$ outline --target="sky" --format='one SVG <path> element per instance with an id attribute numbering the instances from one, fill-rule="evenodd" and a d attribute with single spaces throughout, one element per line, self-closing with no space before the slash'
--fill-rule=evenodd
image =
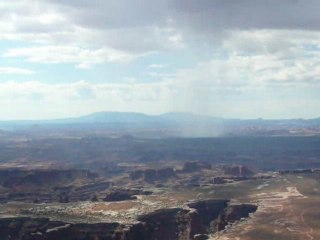
<path id="1" fill-rule="evenodd" d="M 129 0 L 0 0 L 0 120 L 23 119 L 49 119 L 79 116 L 99 111 L 125 111 L 158 114 L 171 111 L 190 112 L 228 118 L 315 118 L 320 116 L 320 0 Z"/>

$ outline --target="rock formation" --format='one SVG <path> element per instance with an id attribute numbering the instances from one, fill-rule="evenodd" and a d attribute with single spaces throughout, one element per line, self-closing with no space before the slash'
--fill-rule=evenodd
<path id="1" fill-rule="evenodd" d="M 130 172 L 130 178 L 133 180 L 137 180 L 139 179 L 145 181 L 149 183 L 152 183 L 156 181 L 167 181 L 167 180 L 176 176 L 174 169 L 169 167 L 165 167 L 167 168 L 153 169 L 137 170 Z"/>
<path id="2" fill-rule="evenodd" d="M 205 162 L 191 161 L 186 161 L 184 165 L 182 171 L 183 172 L 187 173 L 199 171 L 205 169 L 212 169 L 212 168 L 211 164 Z"/>
<path id="3" fill-rule="evenodd" d="M 133 200 L 138 198 L 134 195 L 149 195 L 153 193 L 151 191 L 147 191 L 131 189 L 113 189 L 113 190 L 107 193 L 105 198 L 102 200 L 107 201 L 118 201 Z"/>
<path id="4" fill-rule="evenodd" d="M 228 175 L 236 177 L 250 177 L 254 175 L 254 172 L 252 171 L 246 167 L 241 165 L 228 165 L 223 167 L 224 173 L 226 175 Z"/>
<path id="5" fill-rule="evenodd" d="M 233 205 L 228 205 L 229 200 L 204 200 L 191 203 L 184 208 L 173 208 L 161 209 L 137 218 L 137 223 L 129 225 L 125 225 L 118 223 L 73 223 L 58 221 L 53 221 L 46 218 L 31 218 L 27 217 L 5 218 L 0 218 L 0 232 L 1 240 L 78 240 L 203 240 L 207 239 L 208 235 L 222 229 L 228 224 L 245 217 L 248 217 L 250 213 L 255 211 L 257 207 L 249 204 Z"/>
<path id="6" fill-rule="evenodd" d="M 223 213 L 219 215 L 219 216 L 213 224 L 215 229 L 213 230 L 218 231 L 223 230 L 227 225 L 231 223 L 239 220 L 242 218 L 248 218 L 250 213 L 252 213 L 256 211 L 257 210 L 257 206 L 256 205 L 248 204 L 241 204 L 239 205 L 233 205 L 229 206 L 225 209 L 224 209 Z"/>

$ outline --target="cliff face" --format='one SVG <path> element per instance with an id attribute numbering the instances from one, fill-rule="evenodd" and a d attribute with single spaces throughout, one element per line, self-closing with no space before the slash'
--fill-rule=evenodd
<path id="1" fill-rule="evenodd" d="M 190 229 L 190 239 L 193 239 L 194 235 L 199 234 L 207 234 L 213 231 L 212 230 L 210 226 L 211 226 L 211 222 L 216 220 L 226 207 L 227 207 L 229 200 L 202 200 L 204 201 L 200 201 L 192 203 L 188 205 L 191 209 L 196 209 L 190 213 L 192 215 L 192 219 Z"/>
<path id="2" fill-rule="evenodd" d="M 237 177 L 250 177 L 254 175 L 254 171 L 253 173 L 251 170 L 244 166 L 238 165 L 232 165 L 230 166 L 224 166 L 223 170 L 225 175 L 229 175 Z"/>
<path id="3" fill-rule="evenodd" d="M 169 209 L 164 209 L 142 216 L 138 220 L 143 223 L 139 225 L 139 229 L 137 232 L 137 226 L 131 229 L 126 239 L 131 240 L 162 240 L 166 239 L 171 240 L 193 240 L 195 235 L 203 234 L 207 234 L 211 232 L 210 225 L 212 221 L 216 220 L 227 206 L 228 200 L 205 200 L 192 203 L 188 205 L 188 209 L 175 208 Z"/>
<path id="4" fill-rule="evenodd" d="M 171 178 L 174 178 L 176 175 L 174 169 L 169 167 L 165 167 L 167 168 L 153 169 L 138 170 L 131 172 L 130 173 L 130 177 L 132 180 L 136 180 L 138 179 L 143 180 L 149 183 L 152 183 L 156 181 L 166 181 Z"/>
<path id="5" fill-rule="evenodd" d="M 192 172 L 199 171 L 206 169 L 212 169 L 212 165 L 208 163 L 205 162 L 191 161 L 190 162 L 186 162 L 183 167 L 182 172 L 188 173 Z"/>
<path id="6" fill-rule="evenodd" d="M 72 224 L 56 221 L 51 221 L 45 218 L 6 218 L 4 219 L 0 219 L 0 232 L 1 240 L 56 240 L 60 239 L 67 240 L 122 240 L 123 231 L 121 226 L 117 223 L 109 223 L 87 224 Z"/>
<path id="7" fill-rule="evenodd" d="M 102 200 L 107 201 L 120 201 L 137 199 L 138 198 L 134 195 L 149 195 L 153 193 L 151 191 L 147 191 L 128 189 L 113 189 L 106 194 L 106 197 Z"/>
<path id="8" fill-rule="evenodd" d="M 16 218 L 6 218 L 0 219 L 0 232 L 1 240 L 57 240 L 61 239 L 66 240 L 187 240 L 206 239 L 207 234 L 224 229 L 225 226 L 231 222 L 238 220 L 244 217 L 248 217 L 249 213 L 254 212 L 257 208 L 256 206 L 247 204 L 237 205 L 228 205 L 229 200 L 205 200 L 188 204 L 188 208 L 176 208 L 162 209 L 149 214 L 143 215 L 138 218 L 139 223 L 131 225 L 122 225 L 118 223 L 106 223 L 86 224 L 88 223 L 77 224 L 55 221 L 51 221 L 45 218 L 28 218 L 24 217 Z"/>
<path id="9" fill-rule="evenodd" d="M 104 190 L 110 187 L 110 182 L 106 181 L 96 181 L 96 174 L 86 170 L 66 169 L 36 169 L 32 170 L 8 169 L 0 169 L 0 187 L 5 190 L 0 193 L 0 202 L 8 202 L 12 201 L 44 203 L 53 202 L 85 201 L 90 200 L 95 192 Z M 80 181 L 83 185 L 79 186 L 73 184 Z"/>
<path id="10" fill-rule="evenodd" d="M 190 225 L 191 219 L 188 214 L 189 210 L 177 208 L 167 209 L 160 210 L 150 214 L 140 217 L 138 220 L 142 222 L 141 226 L 140 235 L 137 235 L 135 231 L 131 231 L 131 235 L 128 236 L 128 240 L 133 240 L 137 239 L 141 240 L 164 239 L 178 239 L 185 240 L 189 239 L 188 236 Z"/>
<path id="11" fill-rule="evenodd" d="M 240 205 L 235 205 L 229 206 L 225 209 L 224 210 L 215 221 L 213 224 L 214 231 L 219 231 L 224 229 L 228 224 L 239 220 L 242 218 L 248 218 L 250 213 L 252 213 L 256 211 L 257 210 L 257 206 L 256 205 L 246 204 L 242 204 Z"/>
<path id="12" fill-rule="evenodd" d="M 241 219 L 242 218 L 247 218 L 249 215 L 257 210 L 257 206 L 249 204 L 232 205 L 228 205 L 229 200 L 204 200 L 188 204 L 189 209 L 183 209 L 177 208 L 160 210 L 150 214 L 143 216 L 138 219 L 142 223 L 132 227 L 126 236 L 125 240 L 187 240 L 206 239 L 207 234 L 214 233 L 224 229 L 228 224 Z"/>

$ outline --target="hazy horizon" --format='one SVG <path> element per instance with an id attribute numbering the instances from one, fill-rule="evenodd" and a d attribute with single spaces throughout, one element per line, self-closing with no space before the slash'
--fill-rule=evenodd
<path id="1" fill-rule="evenodd" d="M 62 120 L 66 120 L 75 118 L 75 119 L 88 116 L 103 113 L 109 114 L 108 113 L 130 114 L 140 114 L 148 116 L 155 117 L 161 116 L 167 114 L 190 114 L 195 116 L 196 117 L 206 117 L 219 119 L 224 120 L 278 120 L 305 120 L 320 119 L 320 115 L 319 117 L 309 118 L 264 118 L 260 117 L 254 118 L 242 118 L 228 117 L 224 117 L 207 114 L 199 114 L 191 112 L 183 112 L 177 111 L 167 112 L 163 112 L 156 114 L 150 114 L 142 112 L 132 111 L 112 111 L 104 110 L 106 111 L 91 112 L 86 114 L 74 115 L 68 115 L 57 118 L 33 118 L 9 119 L 1 119 L 0 122 L 29 121 L 47 121 Z"/>
<path id="2" fill-rule="evenodd" d="M 254 119 L 277 119 L 318 118 L 320 114 L 320 17 L 319 13 L 320 2 L 315 0 L 283 0 L 257 1 L 253 0 L 229 1 L 217 0 L 191 1 L 165 0 L 159 1 L 137 0 L 127 1 L 123 0 L 113 1 L 96 0 L 92 1 L 56 0 L 32 1 L 0 1 L 0 100 L 0 120 L 57 119 L 80 116 L 102 111 L 139 112 L 155 115 L 167 112 L 188 112 L 225 118 Z"/>

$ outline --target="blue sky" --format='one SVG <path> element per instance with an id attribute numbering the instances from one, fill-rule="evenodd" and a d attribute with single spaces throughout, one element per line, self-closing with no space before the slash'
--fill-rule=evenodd
<path id="1" fill-rule="evenodd" d="M 191 112 L 229 118 L 312 118 L 320 116 L 320 17 L 320 3 L 315 0 L 240 0 L 223 1 L 219 0 L 164 0 L 158 1 L 140 0 L 124 1 L 103 0 L 83 1 L 78 0 L 8 1 L 0 0 L 0 98 L 0 120 L 17 119 L 37 119 L 60 118 L 83 115 L 98 111 L 130 111 L 156 114 L 172 111 Z"/>

